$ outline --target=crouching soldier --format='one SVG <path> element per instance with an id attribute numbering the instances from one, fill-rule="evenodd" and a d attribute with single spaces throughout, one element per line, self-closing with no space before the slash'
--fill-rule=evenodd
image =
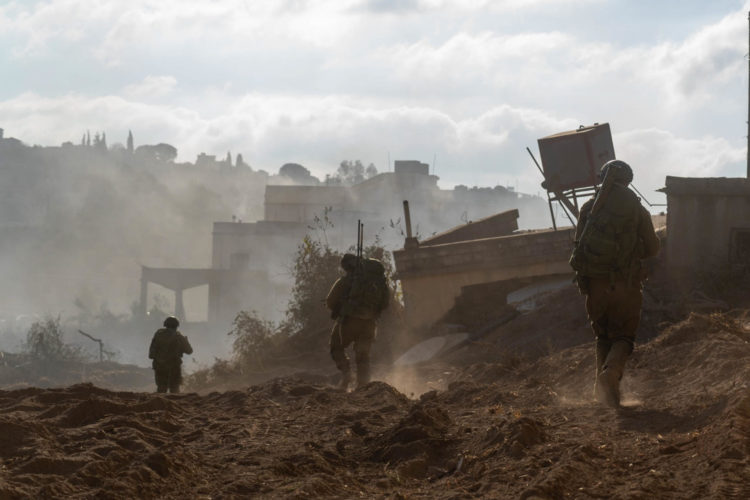
<path id="1" fill-rule="evenodd" d="M 332 287 L 326 299 L 326 305 L 331 311 L 331 317 L 336 321 L 332 330 L 330 341 L 330 353 L 337 367 L 342 373 L 341 388 L 346 391 L 352 380 L 350 361 L 344 350 L 353 342 L 357 374 L 357 388 L 370 382 L 370 350 L 375 337 L 377 320 L 381 313 L 388 305 L 390 291 L 388 287 L 382 263 L 375 259 L 358 258 L 354 255 L 347 253 L 341 259 L 340 265 L 346 274 L 337 280 Z"/>
<path id="2" fill-rule="evenodd" d="M 181 366 L 183 354 L 192 354 L 193 350 L 187 338 L 178 331 L 179 321 L 175 316 L 169 316 L 163 323 L 164 327 L 156 331 L 151 342 L 149 352 L 149 359 L 153 360 L 152 366 L 154 370 L 157 392 L 164 393 L 168 391 L 172 393 L 179 393 L 182 380 Z"/>

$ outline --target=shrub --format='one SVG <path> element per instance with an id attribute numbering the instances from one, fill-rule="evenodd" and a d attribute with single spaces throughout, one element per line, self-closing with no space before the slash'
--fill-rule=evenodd
<path id="1" fill-rule="evenodd" d="M 273 322 L 259 318 L 256 311 L 241 311 L 234 319 L 232 329 L 228 334 L 234 337 L 233 344 L 233 351 L 235 360 L 240 367 L 249 366 L 256 366 L 262 369 L 265 364 L 265 359 L 281 336 Z"/>
<path id="2" fill-rule="evenodd" d="M 333 250 L 328 246 L 306 236 L 298 247 L 292 270 L 294 285 L 282 329 L 290 334 L 302 331 L 309 331 L 318 329 L 330 323 L 329 313 L 324 304 L 325 299 L 334 281 L 340 276 L 339 269 L 339 264 L 342 254 Z"/>
<path id="3" fill-rule="evenodd" d="M 33 359 L 41 361 L 80 361 L 84 357 L 80 348 L 76 346 L 72 346 L 63 342 L 63 332 L 60 325 L 60 318 L 47 317 L 46 319 L 34 322 L 30 327 L 27 333 L 26 344 L 26 350 Z"/>

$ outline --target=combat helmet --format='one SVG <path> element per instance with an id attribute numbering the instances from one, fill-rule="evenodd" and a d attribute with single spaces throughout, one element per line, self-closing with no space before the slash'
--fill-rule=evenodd
<path id="1" fill-rule="evenodd" d="M 614 182 L 626 185 L 632 182 L 633 178 L 633 173 L 631 167 L 624 161 L 615 159 L 607 162 L 602 166 L 599 176 L 602 183 L 605 178 L 609 170 L 614 169 L 612 173 L 616 176 L 613 178 Z"/>
<path id="2" fill-rule="evenodd" d="M 164 321 L 163 326 L 167 328 L 173 328 L 175 329 L 179 327 L 179 320 L 174 316 L 168 316 Z"/>

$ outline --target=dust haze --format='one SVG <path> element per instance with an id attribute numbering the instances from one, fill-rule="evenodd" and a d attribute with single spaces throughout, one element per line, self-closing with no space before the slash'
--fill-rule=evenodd
<path id="1" fill-rule="evenodd" d="M 46 316 L 60 317 L 68 340 L 92 349 L 92 344 L 75 333 L 78 328 L 101 337 L 116 360 L 145 365 L 148 339 L 165 315 L 174 313 L 174 293 L 153 284 L 149 286 L 146 322 L 133 322 L 139 309 L 140 266 L 172 268 L 212 268 L 212 234 L 214 222 L 252 222 L 265 220 L 266 186 L 351 186 L 392 170 L 392 165 L 381 166 L 344 157 L 323 180 L 313 176 L 303 165 L 256 166 L 250 154 L 239 152 L 206 152 L 191 162 L 176 162 L 180 145 L 138 143 L 137 130 L 128 137 L 108 137 L 104 131 L 70 132 L 71 140 L 59 146 L 28 145 L 7 130 L 0 141 L 0 269 L 4 278 L 0 295 L 1 349 L 12 352 L 21 349 L 29 324 Z M 341 210 L 330 213 L 327 225 L 320 222 L 326 206 L 302 220 L 311 236 L 342 252 L 353 246 L 356 219 L 366 220 L 366 244 L 377 242 L 389 250 L 402 247 L 405 233 L 401 200 L 410 199 L 415 236 L 424 237 L 503 211 L 519 207 L 521 229 L 550 226 L 546 199 L 515 193 L 513 188 L 464 186 L 428 192 L 400 185 L 396 191 L 371 192 L 362 201 L 351 195 L 347 203 L 358 211 Z M 281 320 L 288 300 L 284 292 L 291 289 L 290 267 L 299 237 L 280 246 L 254 247 L 251 268 L 267 270 L 275 290 L 271 307 L 255 303 L 253 298 L 267 296 L 269 291 L 259 285 L 237 309 L 256 310 L 264 319 Z M 185 362 L 188 371 L 229 353 L 228 324 L 207 324 L 207 285 L 185 291 L 185 328 L 196 346 L 196 355 Z M 436 202 L 448 209 L 435 211 Z"/>

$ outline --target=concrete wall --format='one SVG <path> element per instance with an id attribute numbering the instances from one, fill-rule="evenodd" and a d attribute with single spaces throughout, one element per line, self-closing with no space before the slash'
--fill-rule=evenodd
<path id="1" fill-rule="evenodd" d="M 530 232 L 500 237 L 438 245 L 394 252 L 398 277 L 401 281 L 406 309 L 406 320 L 411 328 L 419 329 L 430 326 L 449 311 L 464 286 L 512 279 L 564 274 L 573 274 L 568 262 L 572 250 L 574 230 L 567 230 Z"/>
<path id="2" fill-rule="evenodd" d="M 304 224 L 260 221 L 253 223 L 223 222 L 215 222 L 213 228 L 212 269 L 231 269 L 233 263 L 242 262 L 236 255 L 247 254 L 247 265 L 242 267 L 254 268 L 265 267 L 273 264 L 275 256 L 285 264 L 290 262 L 289 257 L 294 251 L 306 233 L 308 227 Z M 289 249 L 288 253 L 280 254 L 278 249 Z"/>
<path id="3" fill-rule="evenodd" d="M 750 231 L 750 184 L 746 178 L 687 178 L 667 177 L 666 188 L 668 209 L 667 214 L 667 237 L 666 260 L 668 266 L 674 271 L 693 271 L 697 269 L 709 269 L 713 267 L 726 267 L 734 262 L 731 255 L 733 237 L 736 232 Z"/>
<path id="4" fill-rule="evenodd" d="M 266 186 L 264 208 L 265 212 L 264 221 L 296 222 L 298 223 L 311 221 L 316 215 L 322 218 L 325 207 L 331 207 L 335 210 L 341 210 L 351 205 L 351 188 L 339 186 L 284 186 L 271 185 Z"/>
<path id="5" fill-rule="evenodd" d="M 270 281 L 268 273 L 262 270 L 245 269 L 240 271 L 230 270 L 212 270 L 212 277 L 209 287 L 209 299 L 208 319 L 211 323 L 224 326 L 230 325 L 235 316 L 242 310 L 257 310 L 266 318 L 274 318 L 274 313 L 280 314 L 286 305 L 286 301 L 290 291 L 289 287 Z"/>
<path id="6" fill-rule="evenodd" d="M 287 303 L 291 287 L 286 277 L 297 247 L 307 231 L 307 225 L 284 222 L 261 221 L 253 223 L 215 222 L 213 230 L 212 275 L 209 285 L 209 321 L 228 324 L 241 309 L 256 309 L 267 319 L 279 319 Z"/>

